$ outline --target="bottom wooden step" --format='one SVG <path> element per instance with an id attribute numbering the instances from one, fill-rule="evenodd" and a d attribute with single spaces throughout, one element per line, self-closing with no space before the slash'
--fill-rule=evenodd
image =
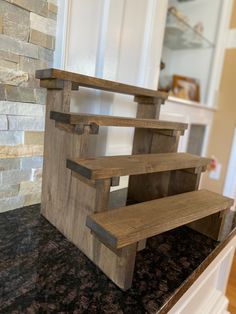
<path id="1" fill-rule="evenodd" d="M 117 249 L 130 245 L 139 241 L 153 236 L 180 226 L 213 214 L 231 207 L 234 201 L 231 199 L 220 195 L 216 193 L 205 190 L 199 190 L 180 194 L 146 202 L 112 210 L 93 214 L 87 217 L 86 225 L 91 229 L 94 234 L 98 236 L 104 244 L 112 248 Z"/>

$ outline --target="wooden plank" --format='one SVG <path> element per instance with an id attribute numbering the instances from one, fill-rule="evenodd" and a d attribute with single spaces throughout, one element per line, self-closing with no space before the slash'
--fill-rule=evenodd
<path id="1" fill-rule="evenodd" d="M 84 124 L 95 124 L 99 126 L 109 126 L 128 127 L 132 127 L 152 129 L 167 130 L 176 130 L 184 132 L 185 129 L 187 129 L 188 125 L 184 123 L 172 122 L 164 121 L 153 119 L 142 119 L 122 117 L 116 116 L 106 115 L 84 114 L 69 113 L 59 112 L 52 111 L 50 117 L 57 122 L 61 122 L 61 123 L 73 125 Z M 171 135 L 170 133 L 166 135 Z"/>
<path id="2" fill-rule="evenodd" d="M 116 178 L 95 181 L 89 180 L 71 172 L 66 166 L 66 161 L 69 156 L 80 156 L 83 158 L 88 156 L 88 143 L 90 131 L 90 126 L 84 126 L 84 133 L 80 135 L 67 132 L 66 130 L 55 128 L 55 122 L 50 119 L 50 111 L 55 110 L 61 111 L 65 102 L 65 93 L 60 90 L 48 90 L 46 110 L 45 142 L 44 153 L 43 180 L 43 186 L 41 212 L 43 216 L 70 240 L 114 282 L 122 289 L 128 289 L 131 284 L 136 252 L 136 244 L 132 245 L 128 248 L 120 249 L 119 256 L 108 248 L 92 235 L 90 229 L 86 227 L 86 219 L 89 214 L 102 210 L 108 209 L 108 205 L 110 185 L 119 183 Z"/>
<path id="3" fill-rule="evenodd" d="M 56 79 L 70 81 L 74 83 L 78 83 L 79 86 L 85 87 L 102 90 L 112 92 L 125 94 L 129 95 L 144 96 L 148 97 L 161 98 L 163 101 L 167 99 L 168 95 L 167 93 L 134 86 L 116 82 L 102 79 L 88 76 L 77 73 L 74 73 L 60 70 L 51 68 L 52 69 L 36 70 L 36 78 L 43 80 L 46 79 Z"/>
<path id="4" fill-rule="evenodd" d="M 202 218 L 218 212 L 230 207 L 234 201 L 226 197 L 220 195 L 216 193 L 205 190 L 200 190 L 181 194 L 147 202 L 112 210 L 108 212 L 104 212 L 97 214 L 90 215 L 87 219 L 86 224 L 91 230 L 111 246 L 117 249 L 130 245 L 144 239 L 161 233 Z"/>
<path id="5" fill-rule="evenodd" d="M 196 168 L 204 166 L 210 163 L 210 159 L 197 156 L 185 153 L 169 153 L 165 154 L 146 154 L 138 155 L 116 156 L 109 156 L 86 159 L 67 159 L 67 167 L 72 170 L 79 173 L 89 179 L 98 179 L 116 177 L 130 175 L 134 175 L 175 170 L 180 169 Z"/>

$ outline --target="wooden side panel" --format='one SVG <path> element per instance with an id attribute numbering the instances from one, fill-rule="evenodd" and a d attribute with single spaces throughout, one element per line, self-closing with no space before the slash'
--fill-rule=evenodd
<path id="1" fill-rule="evenodd" d="M 201 233 L 217 241 L 222 241 L 227 237 L 231 230 L 232 224 L 228 223 L 227 224 L 227 219 L 230 214 L 230 209 L 225 209 L 220 213 L 214 214 L 189 224 L 188 223 L 188 227 L 192 228 L 192 229 Z"/>
<path id="2" fill-rule="evenodd" d="M 201 167 L 195 174 L 195 169 L 190 169 L 189 171 L 185 170 L 179 170 L 173 171 L 171 172 L 169 184 L 168 189 L 168 195 L 174 195 L 187 192 L 198 190 L 201 173 Z"/>
<path id="3" fill-rule="evenodd" d="M 50 110 L 62 110 L 63 104 L 65 104 L 65 93 L 59 90 L 48 90 L 46 119 L 45 136 L 42 202 L 41 213 L 89 258 L 113 281 L 122 289 L 127 289 L 131 286 L 136 253 L 136 244 L 121 250 L 119 256 L 105 246 L 91 234 L 85 223 L 88 215 L 94 212 L 103 210 L 107 208 L 108 204 L 110 188 L 110 179 L 87 184 L 86 180 L 80 180 L 79 176 L 73 174 L 70 170 L 66 168 L 66 159 L 76 156 L 84 157 L 87 156 L 89 134 L 90 130 L 85 128 L 83 135 L 78 135 L 61 130 L 55 127 L 55 121 L 50 120 Z M 66 104 L 68 107 L 68 98 Z"/>
<path id="4" fill-rule="evenodd" d="M 170 178 L 170 171 L 159 173 L 147 174 L 135 176 L 130 176 L 129 181 L 128 198 L 139 202 L 146 201 L 157 198 L 168 196 L 169 194 L 168 190 Z M 161 134 L 155 132 L 149 137 L 142 142 L 141 139 L 135 142 L 134 143 L 133 152 L 137 153 L 138 148 L 143 149 L 142 153 L 173 153 L 177 151 L 179 139 L 179 133 L 177 132 L 176 136 L 172 136 Z M 149 144 L 147 148 L 147 143 Z"/>

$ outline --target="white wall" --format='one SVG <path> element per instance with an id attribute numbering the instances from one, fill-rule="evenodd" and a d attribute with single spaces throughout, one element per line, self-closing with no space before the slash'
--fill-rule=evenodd
<path id="1" fill-rule="evenodd" d="M 160 59 L 164 30 L 167 6 L 167 0 L 150 0 L 146 1 L 140 0 L 68 0 L 67 24 L 59 26 L 59 31 L 65 30 L 64 43 L 64 59 L 61 63 L 61 68 L 72 71 L 138 86 L 156 89 L 158 84 Z M 75 112 L 83 112 L 109 114 L 135 117 L 137 106 L 133 101 L 133 97 L 85 89 L 81 88 L 78 93 L 74 93 L 71 110 Z M 109 128 L 108 132 L 104 127 L 99 134 L 101 138 L 97 147 L 97 154 L 130 154 L 132 145 L 133 129 L 123 128 Z"/>

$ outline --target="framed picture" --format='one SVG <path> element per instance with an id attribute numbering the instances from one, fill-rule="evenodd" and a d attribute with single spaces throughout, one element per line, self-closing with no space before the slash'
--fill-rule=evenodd
<path id="1" fill-rule="evenodd" d="M 173 95 L 173 96 L 184 99 L 193 101 L 200 102 L 200 89 L 199 85 L 198 80 L 191 78 L 178 75 L 173 75 L 172 91 Z"/>

